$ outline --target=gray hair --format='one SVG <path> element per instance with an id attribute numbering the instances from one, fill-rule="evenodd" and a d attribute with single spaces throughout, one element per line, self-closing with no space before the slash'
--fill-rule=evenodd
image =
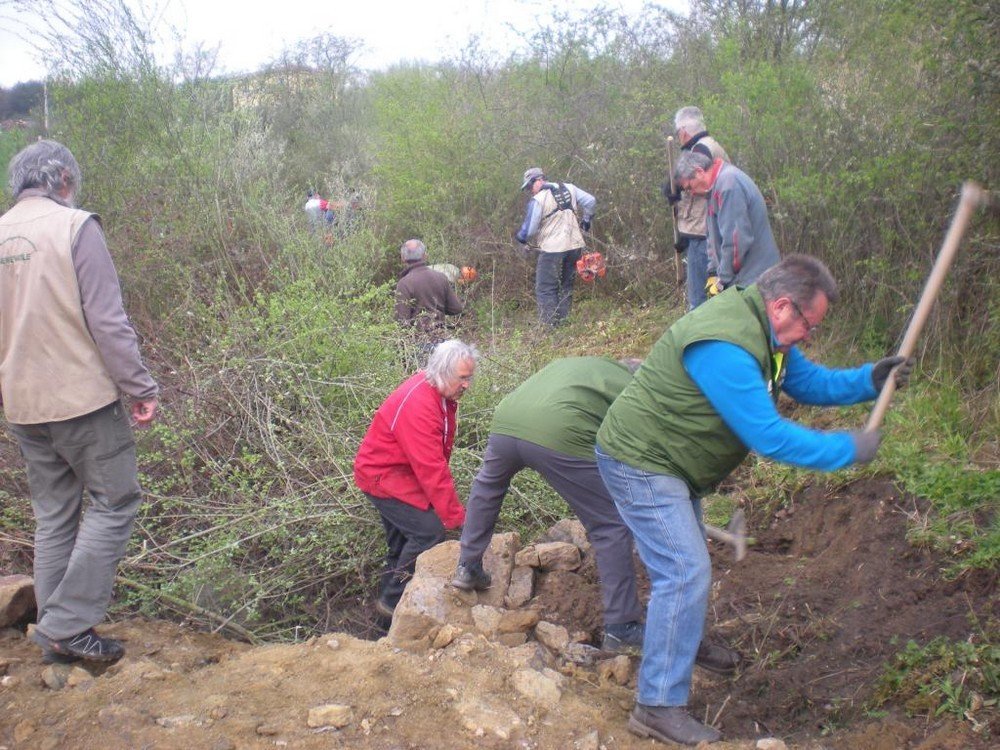
<path id="1" fill-rule="evenodd" d="M 426 255 L 426 246 L 421 240 L 413 238 L 406 241 L 400 246 L 400 253 L 401 259 L 405 262 L 414 262 L 423 259 Z"/>
<path id="2" fill-rule="evenodd" d="M 707 129 L 706 128 L 702 111 L 697 106 L 685 106 L 678 110 L 674 117 L 675 130 L 685 129 L 691 136 Z"/>
<path id="3" fill-rule="evenodd" d="M 454 377 L 460 363 L 468 358 L 478 363 L 479 353 L 475 346 L 456 339 L 449 339 L 437 345 L 432 352 L 424 371 L 427 381 L 436 388 L 444 388 L 446 381 Z"/>
<path id="4" fill-rule="evenodd" d="M 68 191 L 70 197 L 74 196 L 79 190 L 82 183 L 82 175 L 79 165 L 70 150 L 62 144 L 52 140 L 39 140 L 23 149 L 12 158 L 8 166 L 9 186 L 15 200 L 25 189 L 38 188 L 43 190 L 51 197 L 65 200 L 64 191 Z"/>
<path id="5" fill-rule="evenodd" d="M 825 264 L 815 257 L 799 254 L 792 254 L 784 258 L 761 275 L 756 282 L 763 299 L 767 302 L 783 297 L 787 297 L 800 306 L 808 306 L 813 302 L 819 292 L 823 292 L 830 303 L 836 303 L 840 297 L 837 284 L 831 273 Z"/>
<path id="6" fill-rule="evenodd" d="M 707 171 L 711 169 L 714 161 L 708 156 L 699 152 L 691 151 L 682 151 L 678 158 L 674 173 L 674 180 L 676 181 L 692 179 L 695 175 L 696 169 L 701 169 Z"/>

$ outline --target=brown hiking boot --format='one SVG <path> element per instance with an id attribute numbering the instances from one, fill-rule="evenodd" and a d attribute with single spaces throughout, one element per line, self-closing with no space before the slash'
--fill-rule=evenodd
<path id="1" fill-rule="evenodd" d="M 681 706 L 669 707 L 636 705 L 628 721 L 628 731 L 640 737 L 651 738 L 664 742 L 670 742 L 694 746 L 701 742 L 715 742 L 721 738 L 721 734 L 718 730 L 700 723 L 687 712 L 686 708 Z"/>
<path id="2" fill-rule="evenodd" d="M 697 666 L 719 675 L 733 675 L 742 661 L 742 655 L 736 650 L 710 643 L 706 640 L 702 640 L 697 651 L 695 662 Z"/>

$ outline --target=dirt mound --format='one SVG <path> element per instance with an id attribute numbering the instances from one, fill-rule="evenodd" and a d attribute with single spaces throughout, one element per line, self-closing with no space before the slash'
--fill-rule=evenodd
<path id="1" fill-rule="evenodd" d="M 763 732 L 798 741 L 828 734 L 865 720 L 866 706 L 883 665 L 911 638 L 923 645 L 938 635 L 960 641 L 998 616 L 996 576 L 979 575 L 946 582 L 933 555 L 906 544 L 907 517 L 922 510 L 915 499 L 901 494 L 891 482 L 867 480 L 832 491 L 821 485 L 807 489 L 769 529 L 755 532 L 759 542 L 742 564 L 725 566 L 725 555 L 715 555 L 718 593 L 713 602 L 714 630 L 742 650 L 752 664 L 732 683 L 714 685 L 695 694 L 713 714 L 719 711 L 719 725 L 728 736 L 755 736 Z M 908 747 L 928 730 L 925 724 L 897 735 L 897 745 L 856 740 L 852 747 Z M 987 747 L 985 739 L 963 734 L 958 747 Z"/>
<path id="2" fill-rule="evenodd" d="M 654 748 L 657 744 L 628 735 L 624 725 L 635 694 L 590 669 L 563 665 L 559 697 L 533 696 L 518 683 L 526 671 L 525 654 L 466 633 L 445 649 L 418 655 L 344 635 L 329 634 L 304 643 L 254 648 L 164 622 L 127 621 L 108 626 L 105 631 L 128 642 L 125 660 L 102 670 L 44 670 L 37 650 L 18 630 L 3 631 L 0 647 L 0 745 L 12 748 L 276 748 L 567 748 Z M 942 582 L 934 558 L 905 544 L 905 521 L 914 504 L 885 482 L 863 482 L 831 493 L 818 486 L 803 493 L 771 529 L 755 530 L 759 543 L 743 563 L 731 565 L 728 550 L 715 549 L 716 574 L 711 615 L 713 635 L 740 647 L 748 665 L 735 679 L 707 678 L 697 671 L 691 710 L 720 727 L 730 741 L 717 747 L 750 749 L 761 736 L 780 736 L 797 748 L 921 749 L 988 748 L 990 739 L 953 720 L 868 719 L 864 710 L 880 666 L 910 638 L 924 642 L 939 634 L 961 639 L 971 631 L 970 616 L 985 622 L 996 607 L 996 580 L 989 577 Z M 537 592 L 536 603 L 571 628 L 590 630 L 601 604 L 592 571 L 582 570 Z M 310 710 L 332 704 L 344 726 L 310 720 Z M 73 686 L 57 689 L 44 685 L 68 678 Z"/>

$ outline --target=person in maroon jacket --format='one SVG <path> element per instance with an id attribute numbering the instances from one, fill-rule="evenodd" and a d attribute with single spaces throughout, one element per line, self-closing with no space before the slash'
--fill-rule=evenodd
<path id="1" fill-rule="evenodd" d="M 479 356 L 474 346 L 453 339 L 437 344 L 424 370 L 416 372 L 393 391 L 377 411 L 357 453 L 354 465 L 355 483 L 378 510 L 385 530 L 388 550 L 380 582 L 376 609 L 382 615 L 390 618 L 415 567 L 417 555 L 444 540 L 445 529 L 459 528 L 464 522 L 465 510 L 459 501 L 449 467 L 456 427 L 457 402 L 470 386 Z"/>
<path id="2" fill-rule="evenodd" d="M 464 307 L 447 275 L 431 268 L 427 264 L 425 244 L 418 239 L 409 239 L 400 247 L 400 255 L 405 267 L 397 283 L 395 294 L 395 318 L 400 324 L 413 330 L 418 340 L 426 346 L 425 351 L 429 352 L 433 346 L 447 338 L 446 317 L 462 314 Z"/>

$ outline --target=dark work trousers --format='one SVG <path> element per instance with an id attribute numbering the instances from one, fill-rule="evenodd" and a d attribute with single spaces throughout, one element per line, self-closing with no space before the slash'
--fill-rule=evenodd
<path id="1" fill-rule="evenodd" d="M 379 599 L 390 609 L 394 609 L 401 597 L 407 583 L 414 573 L 416 559 L 419 554 L 444 540 L 446 530 L 433 509 L 422 510 L 404 502 L 391 498 L 380 498 L 364 493 L 380 514 L 386 535 L 387 549 L 384 568 L 380 578 Z"/>
<path id="2" fill-rule="evenodd" d="M 531 468 L 540 474 L 572 508 L 585 528 L 594 550 L 601 583 L 605 626 L 641 620 L 643 611 L 638 599 L 633 556 L 633 540 L 604 485 L 594 460 L 581 459 L 514 437 L 491 433 L 484 453 L 483 464 L 473 483 L 466 510 L 466 518 L 461 537 L 460 563 L 468 565 L 480 562 L 489 545 L 502 503 L 513 477 L 524 468 Z"/>
<path id="3" fill-rule="evenodd" d="M 579 249 L 562 252 L 538 252 L 536 267 L 535 292 L 540 322 L 551 326 L 560 325 L 568 318 L 571 308 L 574 282 L 577 274 L 575 264 L 583 252 Z"/>
<path id="4" fill-rule="evenodd" d="M 35 536 L 34 579 L 39 631 L 52 638 L 62 639 L 77 635 L 102 622 L 110 602 L 117 566 L 125 551 L 142 498 L 137 476 L 136 450 L 127 410 L 117 401 L 91 413 L 64 421 L 27 425 L 9 424 L 27 464 L 27 475 L 36 524 Z M 85 506 L 84 489 L 91 500 Z"/>

